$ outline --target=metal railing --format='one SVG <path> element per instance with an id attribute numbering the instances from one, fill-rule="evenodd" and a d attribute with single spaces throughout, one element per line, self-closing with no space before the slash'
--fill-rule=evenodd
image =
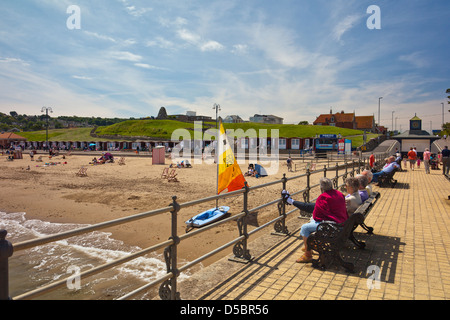
<path id="1" fill-rule="evenodd" d="M 69 231 L 36 239 L 13 244 L 6 239 L 7 230 L 0 230 L 0 300 L 19 300 L 32 299 L 66 286 L 71 277 L 59 280 L 11 298 L 9 296 L 9 289 L 8 260 L 16 252 L 81 235 L 170 212 L 171 216 L 171 237 L 167 240 L 121 258 L 80 273 L 79 278 L 87 278 L 150 253 L 164 248 L 164 257 L 168 273 L 119 298 L 119 300 L 130 299 L 161 283 L 158 294 L 162 300 L 175 300 L 180 298 L 177 288 L 178 278 L 180 274 L 216 254 L 232 246 L 233 246 L 234 261 L 249 262 L 252 258 L 248 249 L 248 239 L 256 233 L 274 223 L 275 234 L 284 235 L 289 235 L 286 225 L 286 218 L 299 209 L 295 208 L 287 213 L 283 200 L 279 198 L 250 209 L 248 205 L 249 194 L 259 189 L 281 184 L 280 193 L 287 188 L 287 183 L 299 179 L 306 179 L 306 188 L 291 193 L 291 197 L 300 194 L 305 202 L 314 202 L 312 190 L 319 187 L 319 184 L 311 184 L 311 176 L 315 174 L 322 174 L 331 178 L 336 189 L 343 186 L 348 175 L 353 176 L 361 171 L 361 168 L 368 167 L 368 159 L 361 158 L 357 161 L 347 162 L 340 164 L 336 163 L 335 167 L 326 167 L 313 171 L 306 169 L 306 173 L 287 178 L 284 174 L 282 179 L 251 187 L 246 186 L 242 189 L 221 195 L 217 195 L 180 204 L 175 195 L 172 199 L 172 203 L 166 207 L 146 212 Z M 210 225 L 182 235 L 177 234 L 178 221 L 177 220 L 180 210 L 204 203 L 237 196 L 243 196 L 243 208 L 240 213 L 221 220 Z M 178 268 L 177 255 L 178 245 L 188 238 L 192 237 L 236 219 L 239 236 L 233 240 Z M 276 204 L 278 211 L 278 217 L 250 231 L 248 229 L 247 219 L 250 214 Z M 377 163 L 381 163 L 385 156 L 378 154 L 376 158 Z"/>

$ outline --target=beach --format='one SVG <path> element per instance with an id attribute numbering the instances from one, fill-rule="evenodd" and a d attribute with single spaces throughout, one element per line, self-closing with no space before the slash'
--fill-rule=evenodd
<path id="1" fill-rule="evenodd" d="M 108 221 L 168 206 L 172 201 L 172 197 L 176 196 L 179 204 L 215 195 L 216 185 L 216 166 L 212 164 L 193 164 L 192 168 L 176 169 L 178 182 L 171 182 L 160 177 L 163 171 L 172 161 L 166 158 L 166 165 L 152 165 L 152 157 L 125 157 L 125 165 L 119 165 L 117 156 L 115 163 L 108 163 L 100 165 L 89 165 L 94 155 L 88 153 L 84 155 L 58 156 L 51 159 L 45 154 L 42 162 L 31 161 L 29 156 L 24 154 L 24 158 L 6 162 L 6 155 L 0 159 L 0 183 L 2 190 L 0 210 L 8 213 L 25 212 L 27 219 L 36 219 L 53 223 L 92 224 Z M 129 245 L 145 248 L 169 239 L 171 235 L 170 212 L 108 229 L 114 239 L 123 241 Z M 190 261 L 234 239 L 239 235 L 235 221 L 220 226 L 197 237 L 191 237 L 182 243 L 178 252 L 181 259 Z M 271 187 L 259 189 L 256 196 L 249 195 L 249 209 L 280 197 L 281 183 Z M 215 201 L 180 210 L 178 218 L 178 235 L 185 234 L 185 221 L 197 214 L 215 206 Z M 247 177 L 248 185 L 253 186 L 281 179 L 284 173 L 291 176 L 301 173 L 287 172 L 287 167 L 281 162 L 278 174 L 261 178 Z M 279 215 L 275 205 L 253 215 L 249 220 L 254 225 L 261 225 Z M 231 206 L 230 215 L 241 213 L 242 207 L 242 195 L 221 200 L 219 205 Z M 87 168 L 87 177 L 78 177 L 76 174 L 83 165 Z M 208 264 L 230 253 L 226 251 L 208 260 L 204 264 Z M 247 166 L 241 165 L 242 172 L 246 172 Z"/>
<path id="2" fill-rule="evenodd" d="M 217 167 L 212 161 L 197 163 L 191 160 L 192 168 L 175 168 L 178 182 L 170 182 L 162 177 L 162 173 L 173 162 L 168 157 L 164 165 L 153 165 L 150 155 L 123 156 L 124 165 L 119 164 L 120 155 L 115 155 L 115 162 L 95 165 L 91 164 L 93 157 L 99 157 L 99 153 L 87 153 L 59 156 L 49 158 L 48 154 L 38 153 L 32 162 L 28 155 L 24 154 L 23 158 L 8 162 L 5 155 L 0 158 L 0 184 L 2 189 L 0 211 L 9 214 L 26 213 L 17 220 L 39 221 L 39 225 L 45 225 L 44 231 L 38 231 L 40 236 L 47 234 L 48 226 L 58 229 L 62 226 L 65 230 L 86 225 L 92 225 L 167 207 L 172 203 L 172 197 L 176 196 L 179 204 L 216 195 Z M 122 255 L 123 248 L 147 248 L 167 240 L 171 237 L 171 214 L 167 212 L 162 214 L 102 230 L 102 237 L 108 244 L 99 246 L 110 250 L 111 243 L 123 242 L 119 250 Z M 196 236 L 185 238 L 178 246 L 178 261 L 181 266 L 237 238 L 239 234 L 236 221 L 232 220 Z M 249 186 L 253 187 L 282 179 L 285 173 L 287 178 L 304 174 L 308 161 L 295 160 L 297 172 L 288 171 L 285 160 L 280 159 L 278 173 L 264 177 L 246 177 Z M 282 183 L 250 191 L 248 199 L 248 208 L 251 209 L 281 198 Z M 248 215 L 248 231 L 252 230 L 270 221 L 279 216 L 276 203 Z M 197 214 L 216 206 L 214 200 L 205 203 L 181 209 L 178 215 L 178 236 L 186 233 L 185 222 Z M 219 206 L 229 206 L 231 216 L 241 213 L 243 209 L 243 195 L 219 199 Z M 196 269 L 206 267 L 232 253 L 232 247 L 205 259 Z M 292 193 L 306 188 L 306 178 L 301 178 L 288 183 L 288 190 Z M 269 226 L 249 238 L 249 243 L 255 242 L 274 231 L 273 226 Z M 76 250 L 91 252 L 95 250 L 95 244 L 91 243 L 85 249 L 78 247 L 78 242 L 88 242 L 91 240 L 80 239 L 75 242 Z M 317 184 L 322 174 L 311 175 L 311 185 Z M 82 167 L 87 168 L 87 176 L 76 176 Z M 164 262 L 162 249 L 155 253 L 160 261 Z M 247 172 L 248 161 L 239 165 L 242 171 Z M 158 262 L 158 274 L 164 273 L 164 268 Z M 134 272 L 140 274 L 143 267 L 142 262 Z M 287 218 L 299 221 L 297 213 Z M 5 228 L 4 220 L 0 219 L 0 228 Z M 103 257 L 104 252 L 100 254 L 101 261 L 110 259 Z M 34 161 L 41 155 L 43 162 Z M 310 197 L 318 196 L 318 189 Z M 295 199 L 302 200 L 300 195 L 296 195 Z"/>

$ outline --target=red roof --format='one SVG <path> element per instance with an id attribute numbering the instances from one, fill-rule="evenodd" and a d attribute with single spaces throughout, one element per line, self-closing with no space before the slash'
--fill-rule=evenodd
<path id="1" fill-rule="evenodd" d="M 350 123 L 354 121 L 355 115 L 354 113 L 344 113 L 340 112 L 342 113 L 330 114 L 322 114 L 314 121 L 314 125 L 320 124 L 324 124 L 328 125 L 330 123 Z M 334 121 L 330 121 L 332 117 L 334 117 Z"/>
<path id="2" fill-rule="evenodd" d="M 374 117 L 373 115 L 371 116 L 358 116 L 356 117 L 357 129 L 372 129 L 374 126 Z"/>
<path id="3" fill-rule="evenodd" d="M 27 140 L 27 139 L 23 137 L 12 132 L 6 132 L 4 133 L 0 133 L 0 140 L 10 140 L 14 141 L 23 140 L 23 141 Z"/>

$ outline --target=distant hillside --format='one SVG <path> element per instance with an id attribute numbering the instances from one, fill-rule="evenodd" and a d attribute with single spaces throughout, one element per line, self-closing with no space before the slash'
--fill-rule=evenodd
<path id="1" fill-rule="evenodd" d="M 96 128 L 95 133 L 98 137 L 91 137 L 92 128 L 59 129 L 49 130 L 49 140 L 54 141 L 100 141 L 125 140 L 125 137 L 143 137 L 157 139 L 171 140 L 173 132 L 177 129 L 186 129 L 194 138 L 194 124 L 190 123 L 171 120 L 147 120 L 128 120 L 108 126 L 104 126 Z M 349 137 L 353 142 L 353 146 L 360 146 L 363 142 L 363 131 L 324 126 L 300 125 L 276 125 L 249 123 L 230 124 L 224 123 L 225 130 L 234 130 L 234 135 L 238 137 L 243 135 L 250 137 L 255 133 L 260 136 L 267 130 L 267 137 L 272 137 L 272 130 L 279 130 L 279 138 L 301 138 L 314 137 L 321 134 L 340 134 L 344 137 Z M 26 137 L 29 141 L 45 141 L 46 137 L 46 130 L 42 130 L 31 132 L 21 132 L 17 134 Z M 203 132 L 209 128 L 215 130 L 215 122 L 203 123 Z M 368 140 L 377 136 L 375 135 L 368 135 Z M 205 140 L 210 138 L 205 133 Z"/>
<path id="2" fill-rule="evenodd" d="M 11 111 L 9 115 L 4 113 L 0 112 L 0 131 L 16 131 L 29 132 L 43 130 L 47 127 L 47 121 L 46 114 L 42 113 L 39 115 L 27 115 L 25 114 L 21 115 L 14 111 Z M 114 118 L 86 117 L 70 116 L 60 116 L 56 118 L 52 118 L 49 114 L 48 124 L 50 129 L 58 129 L 78 127 L 108 126 L 120 122 L 125 121 L 130 119 Z"/>
<path id="3" fill-rule="evenodd" d="M 139 137 L 148 137 L 158 139 L 170 140 L 174 131 L 178 129 L 184 129 L 191 130 L 193 135 L 194 123 L 186 122 L 182 122 L 174 120 L 148 120 L 129 120 L 109 126 L 98 127 L 95 131 L 95 134 L 99 136 L 116 136 Z M 204 122 L 203 129 L 204 130 L 212 126 Z"/>

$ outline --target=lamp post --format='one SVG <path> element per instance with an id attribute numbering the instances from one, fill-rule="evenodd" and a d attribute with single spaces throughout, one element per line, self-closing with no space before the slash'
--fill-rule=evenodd
<path id="1" fill-rule="evenodd" d="M 442 107 L 442 129 L 444 125 L 445 124 L 444 117 L 444 103 L 441 103 Z"/>
<path id="2" fill-rule="evenodd" d="M 395 111 L 392 111 L 392 131 L 394 131 L 394 115 Z"/>
<path id="3" fill-rule="evenodd" d="M 41 112 L 45 112 L 46 114 L 46 147 L 49 148 L 48 142 L 49 144 L 48 137 L 49 119 L 49 115 L 48 114 L 50 110 L 50 113 L 53 113 L 53 111 L 51 107 L 46 107 L 44 106 L 41 110 Z"/>
<path id="4" fill-rule="evenodd" d="M 378 125 L 380 128 L 381 124 L 380 113 L 380 109 L 381 99 L 383 99 L 383 97 L 379 97 L 378 110 Z"/>

